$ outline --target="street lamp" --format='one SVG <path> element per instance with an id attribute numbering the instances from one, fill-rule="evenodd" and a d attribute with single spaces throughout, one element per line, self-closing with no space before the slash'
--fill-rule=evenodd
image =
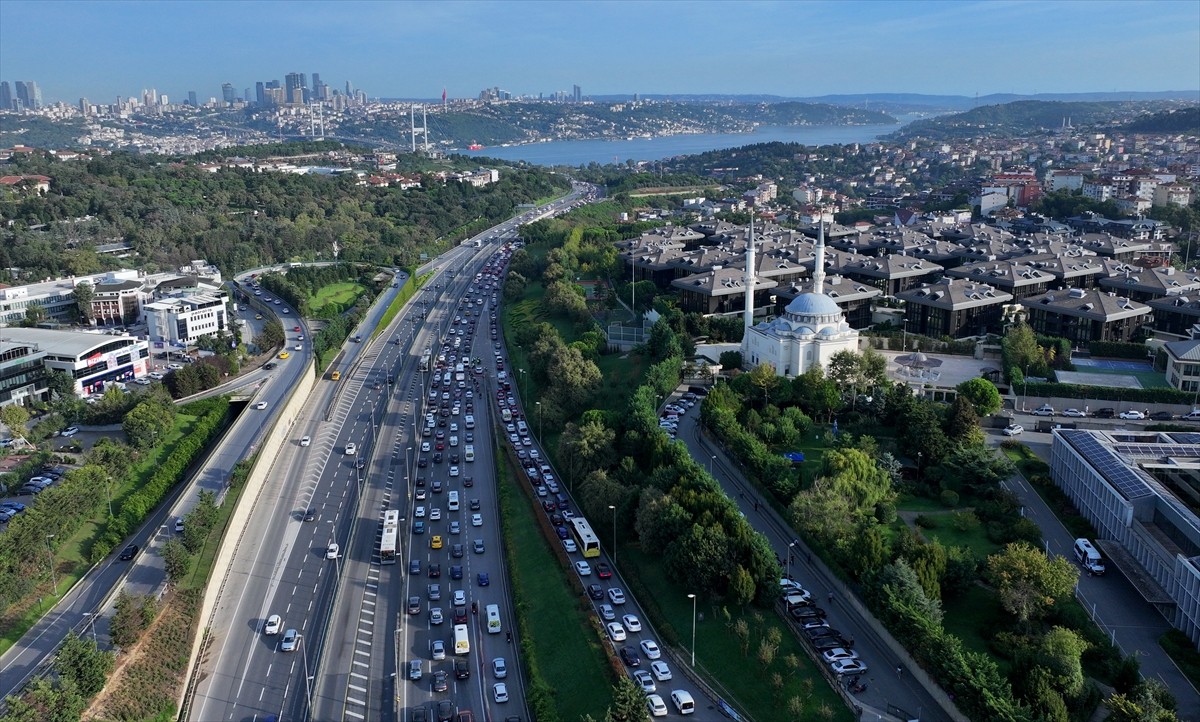
<path id="1" fill-rule="evenodd" d="M 712 476 L 713 474 L 713 464 L 716 458 L 716 455 L 711 455 L 709 465 L 709 475 Z"/>
<path id="2" fill-rule="evenodd" d="M 54 596 L 57 596 L 57 581 L 54 566 L 54 558 L 51 540 L 55 538 L 55 534 L 47 534 L 46 538 L 48 553 L 48 561 L 52 579 L 53 589 Z"/>
<path id="3" fill-rule="evenodd" d="M 91 629 L 94 644 L 98 644 L 95 626 L 96 620 L 98 613 L 87 612 L 83 612 L 83 617 L 88 618 L 88 622 Z"/>
<path id="4" fill-rule="evenodd" d="M 794 541 L 789 543 L 787 549 L 787 578 L 790 579 L 792 578 L 791 570 L 792 560 L 792 550 L 798 542 Z"/>
<path id="5" fill-rule="evenodd" d="M 614 566 L 617 564 L 617 543 L 616 520 L 616 506 L 611 504 L 607 507 L 612 511 L 613 529 L 613 545 L 612 554 Z"/>
<path id="6" fill-rule="evenodd" d="M 411 470 L 412 466 L 411 455 L 413 451 L 413 447 L 409 446 L 406 450 L 406 486 L 410 485 L 411 481 Z"/>
<path id="7" fill-rule="evenodd" d="M 523 403 L 527 403 L 527 384 L 524 380 L 525 378 L 526 370 L 522 368 L 518 369 L 521 376 L 521 394 Z"/>
<path id="8" fill-rule="evenodd" d="M 697 595 L 692 592 L 687 595 L 693 602 L 692 644 L 691 657 L 691 665 L 694 670 L 695 664 L 696 634 L 696 626 L 697 614 L 696 609 L 697 599 Z"/>
<path id="9" fill-rule="evenodd" d="M 539 441 L 541 438 L 541 401 L 535 402 L 538 418 L 538 433 Z"/>

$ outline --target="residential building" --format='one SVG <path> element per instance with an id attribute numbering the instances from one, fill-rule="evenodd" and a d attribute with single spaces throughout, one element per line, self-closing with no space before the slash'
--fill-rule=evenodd
<path id="1" fill-rule="evenodd" d="M 1167 361 L 1165 376 L 1169 384 L 1180 391 L 1200 394 L 1200 340 L 1188 339 L 1164 344 L 1163 349 L 1166 355 Z"/>
<path id="2" fill-rule="evenodd" d="M 1159 206 L 1176 205 L 1185 207 L 1189 205 L 1193 196 L 1192 187 L 1178 183 L 1157 185 L 1154 191 L 1153 206 Z"/>
<path id="3" fill-rule="evenodd" d="M 1109 271 L 1109 275 L 1099 279 L 1098 284 L 1101 289 L 1107 290 L 1143 303 L 1159 297 L 1200 293 L 1200 274 L 1194 269 L 1190 271 L 1181 271 L 1171 266 L 1153 267 L 1149 268 L 1106 259 L 1105 265 Z"/>
<path id="4" fill-rule="evenodd" d="M 1097 533 L 1093 542 L 1113 566 L 1129 579 L 1131 587 L 1176 627 L 1185 633 L 1194 645 L 1200 645 L 1200 521 L 1195 490 L 1200 484 L 1200 435 L 1191 432 L 1107 431 L 1056 428 L 1052 431 L 1051 476 Z"/>
<path id="5" fill-rule="evenodd" d="M 1190 338 L 1192 334 L 1191 328 L 1200 322 L 1200 296 L 1193 295 L 1175 295 L 1150 299 L 1146 304 L 1151 308 L 1153 315 L 1153 325 L 1156 333 L 1183 338 Z"/>
<path id="6" fill-rule="evenodd" d="M 947 277 L 937 282 L 897 293 L 896 298 L 905 303 L 906 327 L 908 331 L 936 338 L 946 336 L 954 338 L 1000 332 L 1005 305 L 1013 301 L 1012 295 L 987 284 Z"/>
<path id="7" fill-rule="evenodd" d="M 1091 341 L 1112 341 L 1129 342 L 1140 329 L 1152 321 L 1151 310 L 1148 306 L 1112 292 L 1093 289 L 1072 288 L 1022 299 L 1021 304 L 1027 309 L 1029 325 L 1036 333 L 1068 339 L 1074 348 L 1086 348 Z"/>

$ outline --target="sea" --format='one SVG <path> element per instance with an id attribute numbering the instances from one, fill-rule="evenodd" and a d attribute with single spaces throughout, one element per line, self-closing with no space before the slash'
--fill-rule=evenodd
<path id="1" fill-rule="evenodd" d="M 542 166 L 577 166 L 591 164 L 622 164 L 628 161 L 652 161 L 766 142 L 782 142 L 797 143 L 811 146 L 871 142 L 900 128 L 900 124 L 886 125 L 832 126 L 766 126 L 747 133 L 684 134 L 658 137 L 611 140 L 576 140 L 554 141 L 504 147 L 486 147 L 477 151 L 457 151 L 464 153 L 515 161 L 520 160 Z"/>

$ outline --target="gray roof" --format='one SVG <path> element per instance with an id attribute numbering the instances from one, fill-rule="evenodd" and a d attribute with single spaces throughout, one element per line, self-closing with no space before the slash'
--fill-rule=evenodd
<path id="1" fill-rule="evenodd" d="M 1151 314 L 1151 308 L 1145 304 L 1139 303 L 1111 292 L 1104 292 L 1093 289 L 1072 288 L 1065 290 L 1055 291 L 1022 299 L 1021 304 L 1031 309 L 1100 321 L 1111 321 Z"/>
<path id="2" fill-rule="evenodd" d="M 1169 356 L 1177 360 L 1184 361 L 1200 361 L 1200 340 L 1184 340 L 1167 343 L 1163 346 Z"/>
<path id="3" fill-rule="evenodd" d="M 897 293 L 896 297 L 909 303 L 937 308 L 954 310 L 1008 303 L 1013 300 L 1013 295 L 995 288 L 989 285 L 967 280 L 946 277 L 937 283 L 925 285 Z"/>
<path id="4" fill-rule="evenodd" d="M 971 279 L 1008 288 L 1016 288 L 1056 281 L 1056 276 L 1021 261 L 1011 260 L 1002 260 L 991 262 L 978 262 L 946 270 L 946 275 L 961 278 Z"/>
<path id="5" fill-rule="evenodd" d="M 0 333 L 7 340 L 36 345 L 39 349 L 56 356 L 73 357 L 82 357 L 91 351 L 119 339 L 137 340 L 130 336 L 118 336 L 80 331 L 69 331 L 35 328 L 12 327 L 3 329 Z"/>

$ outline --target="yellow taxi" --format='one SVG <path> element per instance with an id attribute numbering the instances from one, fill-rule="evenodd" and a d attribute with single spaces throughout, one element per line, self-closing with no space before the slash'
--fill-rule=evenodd
<path id="1" fill-rule="evenodd" d="M 286 359 L 290 356 L 289 352 L 286 351 L 282 352 L 278 355 L 279 360 L 280 359 Z"/>
<path id="2" fill-rule="evenodd" d="M 443 546 L 443 540 L 441 535 L 433 535 L 430 541 L 430 545 L 431 549 L 441 549 Z"/>
<path id="3" fill-rule="evenodd" d="M 255 317 L 256 320 L 262 320 L 263 316 L 260 314 L 256 314 Z"/>

